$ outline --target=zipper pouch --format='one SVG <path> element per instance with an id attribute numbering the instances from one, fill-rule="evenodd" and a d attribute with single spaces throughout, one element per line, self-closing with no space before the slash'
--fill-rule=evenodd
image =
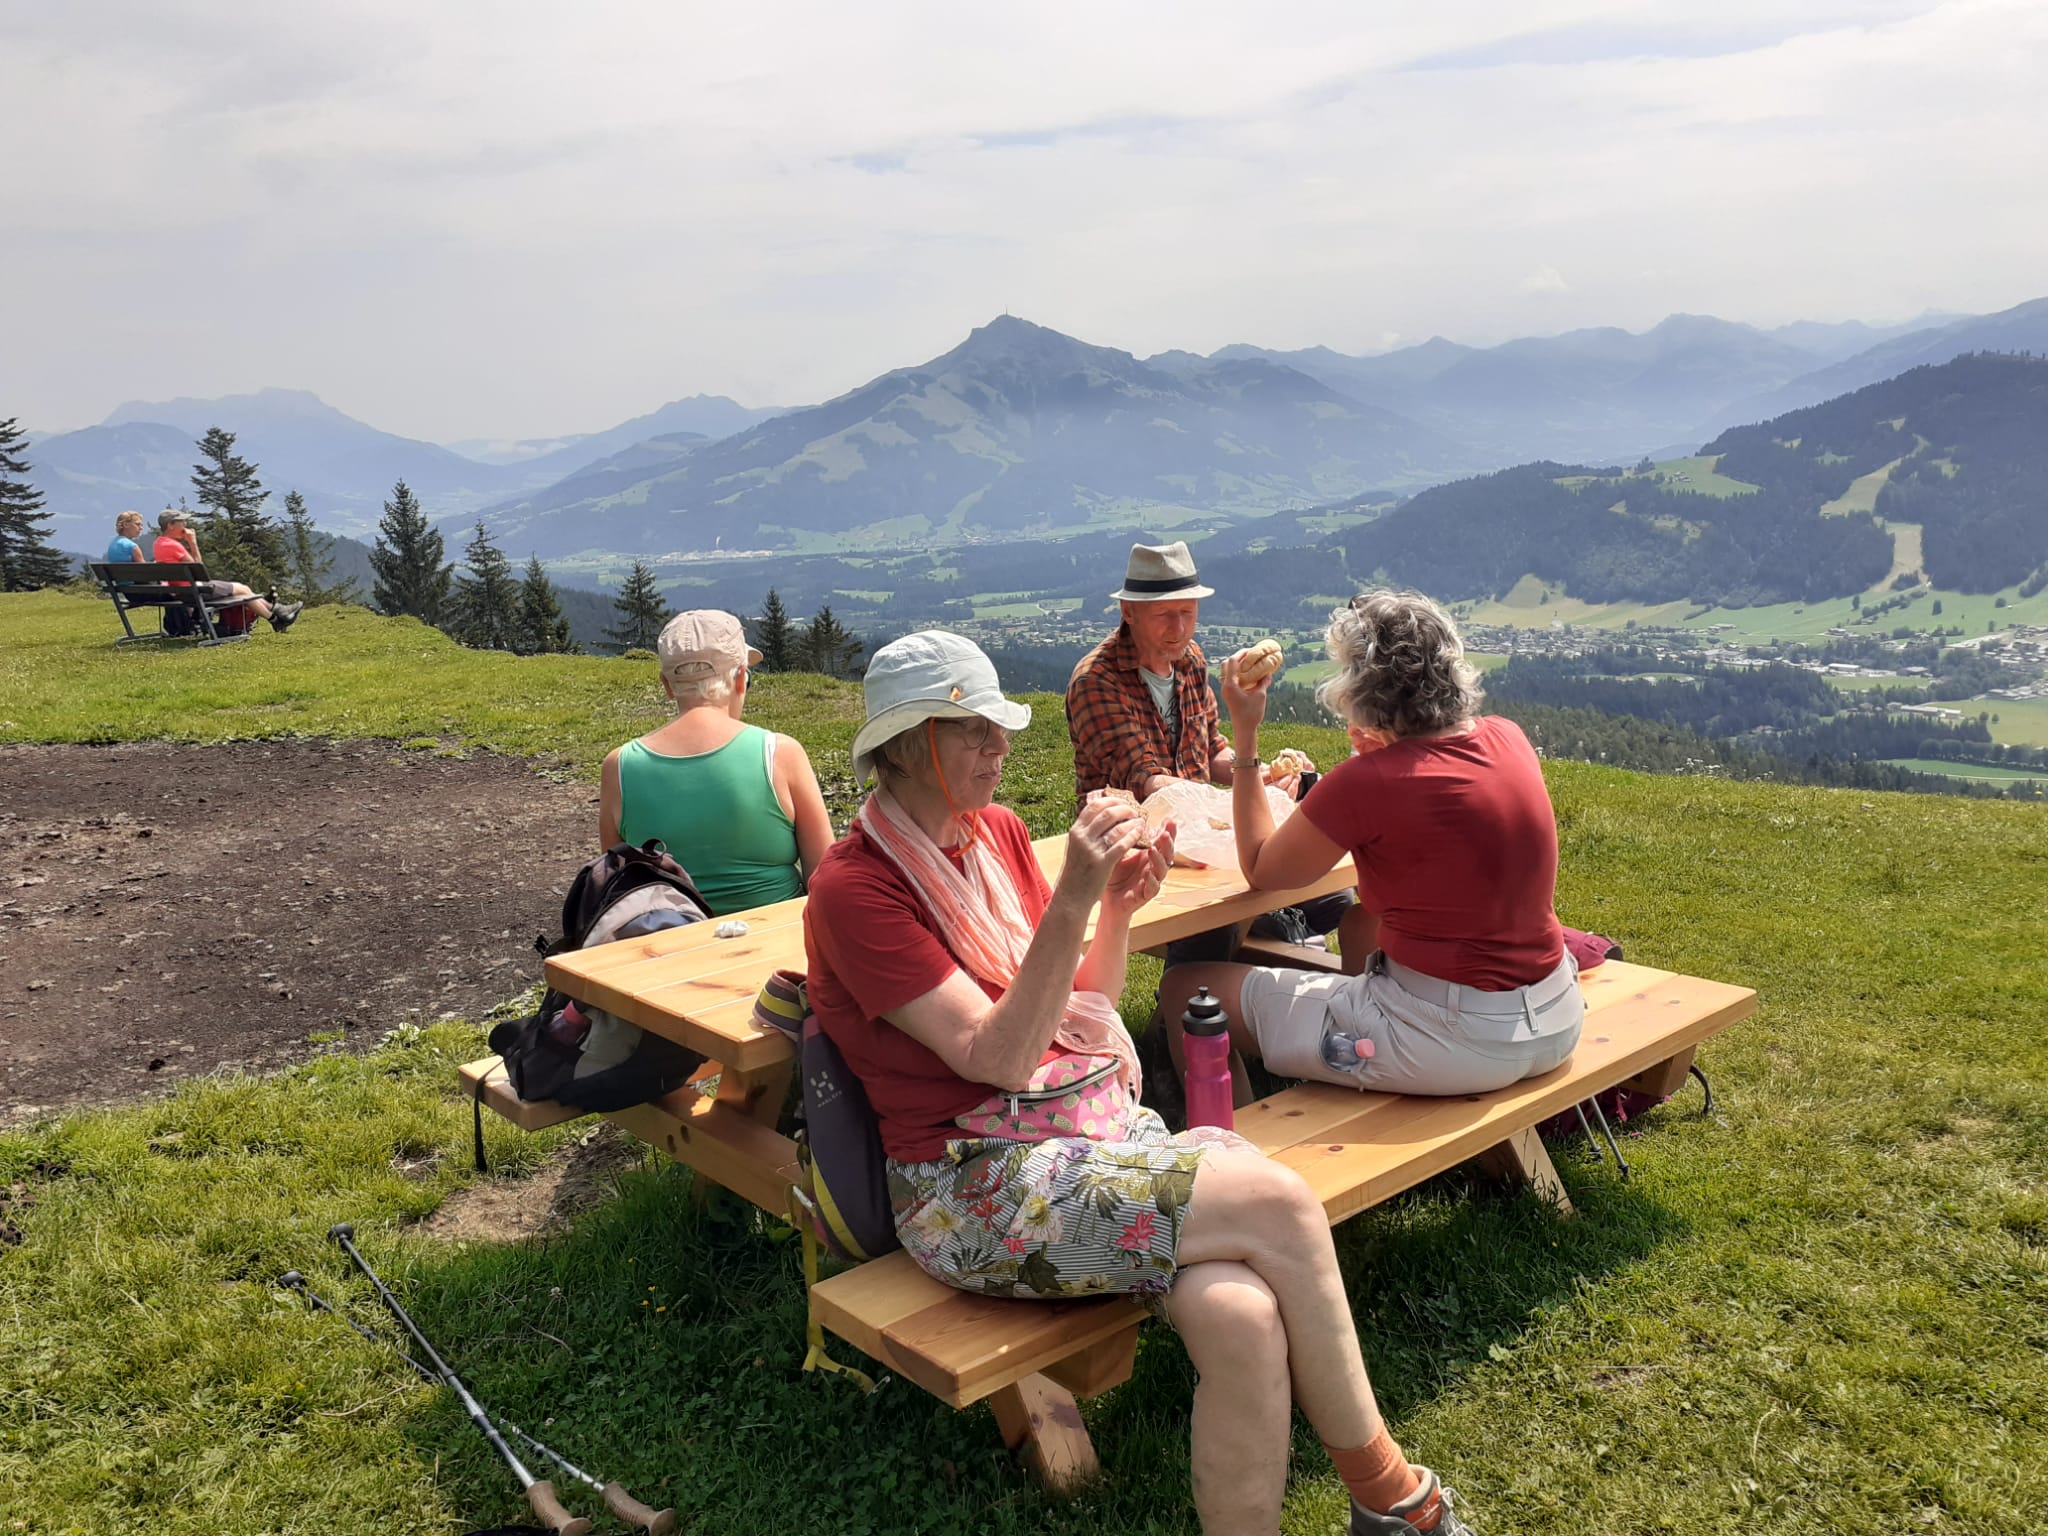
<path id="1" fill-rule="evenodd" d="M 1065 1054 L 1039 1066 L 1024 1089 L 996 1093 L 954 1121 L 969 1136 L 1028 1143 L 1076 1137 L 1102 1141 L 1121 1140 L 1132 1119 L 1132 1102 L 1118 1075 L 1118 1062 L 1114 1057 Z"/>

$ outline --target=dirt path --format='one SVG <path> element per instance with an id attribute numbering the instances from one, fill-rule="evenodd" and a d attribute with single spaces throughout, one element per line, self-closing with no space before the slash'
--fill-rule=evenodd
<path id="1" fill-rule="evenodd" d="M 558 920 L 560 891 L 594 839 L 595 787 L 547 781 L 518 759 L 405 752 L 386 742 L 0 747 L 0 1124 L 77 1104 L 131 1100 L 182 1077 L 230 1064 L 263 1069 L 305 1057 L 311 1033 L 339 1030 L 347 1044 L 366 1045 L 409 1017 L 476 1016 L 538 979 L 533 938 Z"/>

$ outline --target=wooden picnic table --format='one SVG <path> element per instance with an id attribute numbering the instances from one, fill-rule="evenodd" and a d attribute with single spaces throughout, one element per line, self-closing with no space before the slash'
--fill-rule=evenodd
<path id="1" fill-rule="evenodd" d="M 1682 1084 L 1697 1046 L 1755 1011 L 1756 996 L 1746 987 L 1611 961 L 1581 979 L 1589 1010 L 1579 1049 L 1565 1066 L 1492 1093 L 1429 1100 L 1303 1083 L 1239 1111 L 1239 1128 L 1266 1152 L 1302 1172 L 1335 1223 L 1459 1163 L 1475 1159 L 1569 1213 L 1570 1202 L 1534 1128 L 1541 1120 L 1622 1083 L 1662 1096 Z M 715 1098 L 690 1088 L 607 1117 L 713 1183 L 782 1218 L 804 1176 L 795 1143 L 777 1129 L 795 1062 L 785 1034 L 753 1024 L 753 1002 L 772 970 L 806 968 L 800 899 L 744 912 L 745 936 L 719 940 L 710 921 L 550 958 L 547 980 L 562 992 L 703 1053 L 720 1079 Z M 1130 1375 L 1142 1311 L 1125 1297 L 1049 1301 L 992 1299 L 946 1288 L 899 1251 L 826 1279 L 811 1290 L 812 1320 L 955 1407 L 988 1400 L 1004 1437 L 1048 1484 L 1064 1487 L 1094 1474 L 1096 1458 L 1074 1400 L 1107 1390 Z M 1348 859 L 1312 885 L 1289 891 L 1251 891 L 1235 868 L 1177 868 L 1133 922 L 1132 947 L 1142 950 L 1341 890 L 1354 880 Z M 533 1130 L 578 1117 L 574 1109 L 516 1099 L 495 1056 L 462 1067 L 464 1089 L 517 1125 Z M 1033 844 L 1048 879 L 1057 879 L 1066 844 L 1063 835 Z"/>
<path id="2" fill-rule="evenodd" d="M 807 969 L 802 922 L 804 897 L 729 916 L 748 925 L 743 937 L 719 939 L 715 922 L 702 923 L 552 957 L 545 964 L 550 987 L 698 1052 L 722 1067 L 732 1083 L 721 1085 L 721 1098 L 760 1104 L 781 1086 L 794 1055 L 784 1033 L 755 1023 L 752 1005 L 771 971 Z M 1343 890 L 1355 882 L 1348 856 L 1318 881 L 1291 891 L 1254 891 L 1236 868 L 1176 866 L 1168 872 L 1160 893 L 1132 919 L 1131 948 L 1140 951 Z M 1056 881 L 1064 862 L 1065 834 L 1036 840 L 1032 846 L 1049 881 Z"/>

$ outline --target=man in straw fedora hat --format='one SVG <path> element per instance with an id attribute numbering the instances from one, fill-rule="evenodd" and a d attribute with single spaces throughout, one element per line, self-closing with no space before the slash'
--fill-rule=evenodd
<path id="1" fill-rule="evenodd" d="M 1219 710 L 1209 681 L 1207 659 L 1194 638 L 1201 599 L 1215 592 L 1202 582 L 1186 542 L 1132 546 L 1123 585 L 1111 595 L 1120 603 L 1121 622 L 1117 632 L 1090 651 L 1074 669 L 1065 698 L 1079 797 L 1104 788 L 1124 790 L 1141 800 L 1175 780 L 1231 785 L 1236 758 L 1219 725 Z M 1258 932 L 1297 939 L 1335 927 L 1351 898 L 1342 894 L 1259 921 Z M 1169 947 L 1168 963 L 1228 959 L 1236 953 L 1238 933 L 1228 927 L 1180 940 Z"/>
<path id="2" fill-rule="evenodd" d="M 1159 546 L 1133 545 L 1123 586 L 1111 595 L 1120 602 L 1121 622 L 1117 632 L 1090 651 L 1074 669 L 1065 698 L 1080 797 L 1102 788 L 1122 789 L 1141 799 L 1175 779 L 1230 784 L 1235 755 L 1219 728 L 1219 711 L 1209 682 L 1207 660 L 1194 639 L 1201 598 L 1214 595 L 1214 589 L 1202 584 L 1185 541 Z"/>

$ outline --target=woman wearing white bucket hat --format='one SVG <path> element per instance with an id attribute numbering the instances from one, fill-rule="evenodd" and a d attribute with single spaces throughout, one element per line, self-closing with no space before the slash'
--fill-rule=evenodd
<path id="1" fill-rule="evenodd" d="M 1046 884 L 1022 821 L 994 802 L 1004 762 L 1031 710 L 1003 696 L 992 663 L 970 640 L 928 630 L 878 650 L 866 675 L 866 720 L 852 742 L 856 778 L 877 780 L 854 825 L 815 871 L 805 914 L 811 1008 L 864 1087 L 880 1124 L 898 1235 L 917 1264 L 948 1285 L 988 1294 L 1047 1300 L 1117 1291 L 1145 1297 L 1179 1329 L 1200 1375 L 1193 1412 L 1194 1497 L 1205 1533 L 1277 1531 L 1290 1447 L 1291 1403 L 1301 1403 L 1353 1494 L 1351 1532 L 1396 1536 L 1464 1530 L 1433 1474 L 1409 1464 L 1386 1431 L 1367 1379 L 1326 1216 L 1304 1180 L 1226 1131 L 1172 1133 L 1140 1102 L 1135 1049 L 1111 1003 L 1124 986 L 1131 915 L 1156 893 L 1171 859 L 1172 825 L 1146 848 L 1143 819 L 1128 802 L 1091 798 L 1072 826 L 1058 883 Z M 1088 914 L 1100 903 L 1095 936 L 1086 940 Z"/>

